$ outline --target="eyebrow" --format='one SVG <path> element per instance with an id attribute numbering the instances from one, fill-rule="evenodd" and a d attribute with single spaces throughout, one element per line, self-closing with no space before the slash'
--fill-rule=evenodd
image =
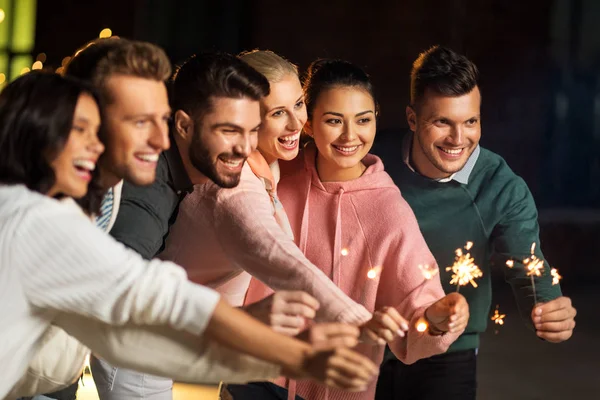
<path id="1" fill-rule="evenodd" d="M 286 107 L 284 106 L 276 106 L 278 107 L 274 107 L 268 110 L 268 112 L 271 112 L 276 110 L 283 109 Z M 302 94 L 295 102 L 294 104 L 296 104 L 302 100 L 303 100 L 304 96 L 304 94 Z"/>
<path id="2" fill-rule="evenodd" d="M 140 118 L 152 118 L 157 114 L 151 113 L 138 113 L 140 114 L 135 114 L 123 116 L 123 120 L 129 121 L 127 120 L 132 120 Z M 173 112 L 170 108 L 169 110 L 164 112 L 165 113 L 159 114 L 162 116 L 167 115 L 171 116 Z"/>
<path id="3" fill-rule="evenodd" d="M 345 116 L 341 113 L 334 112 L 332 111 L 327 111 L 329 112 L 324 112 L 323 115 L 331 115 L 336 116 L 343 117 Z M 367 110 L 356 114 L 355 115 L 354 117 L 357 117 L 365 115 L 370 113 L 374 114 L 375 113 L 371 110 Z"/>
<path id="4" fill-rule="evenodd" d="M 241 131 L 245 130 L 240 126 L 233 123 L 223 122 L 225 123 L 218 123 L 211 125 L 211 129 L 229 128 L 232 129 L 240 131 Z"/>

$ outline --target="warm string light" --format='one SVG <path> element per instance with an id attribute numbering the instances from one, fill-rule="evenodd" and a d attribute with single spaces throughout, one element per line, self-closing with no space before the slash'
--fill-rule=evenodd
<path id="1" fill-rule="evenodd" d="M 99 38 L 110 38 L 112 35 L 112 30 L 108 28 L 106 28 L 102 30 L 99 35 Z"/>
<path id="2" fill-rule="evenodd" d="M 454 264 L 450 267 L 446 267 L 446 271 L 452 271 L 452 275 L 450 283 L 452 285 L 456 284 L 458 293 L 460 289 L 460 286 L 465 286 L 470 283 L 474 287 L 479 287 L 475 281 L 476 278 L 480 278 L 483 274 L 479 267 L 474 262 L 473 258 L 468 251 L 472 248 L 473 242 L 468 241 L 464 248 L 467 252 L 465 254 L 461 248 L 455 250 L 456 255 Z"/>

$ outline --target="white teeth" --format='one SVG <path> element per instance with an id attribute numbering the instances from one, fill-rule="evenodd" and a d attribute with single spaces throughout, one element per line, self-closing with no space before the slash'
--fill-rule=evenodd
<path id="1" fill-rule="evenodd" d="M 159 158 L 159 154 L 140 154 L 136 156 L 136 157 L 144 161 L 151 162 L 157 162 Z"/>
<path id="2" fill-rule="evenodd" d="M 75 166 L 89 171 L 93 171 L 95 168 L 96 164 L 92 161 L 84 159 L 76 159 L 73 163 Z"/>
<path id="3" fill-rule="evenodd" d="M 300 135 L 299 133 L 295 134 L 281 137 L 277 138 L 281 141 L 286 142 L 291 142 L 295 141 L 299 139 Z"/>
<path id="4" fill-rule="evenodd" d="M 242 160 L 225 160 L 221 159 L 221 160 L 226 166 L 234 168 L 239 167 L 242 162 Z"/>
<path id="5" fill-rule="evenodd" d="M 441 150 L 449 154 L 456 155 L 460 154 L 461 153 L 463 149 L 447 149 L 440 147 Z"/>
<path id="6" fill-rule="evenodd" d="M 359 146 L 344 147 L 340 146 L 333 146 L 337 149 L 345 153 L 351 153 L 355 151 Z"/>

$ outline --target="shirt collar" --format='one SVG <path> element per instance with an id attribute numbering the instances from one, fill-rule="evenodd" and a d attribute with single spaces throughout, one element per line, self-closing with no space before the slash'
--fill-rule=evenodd
<path id="1" fill-rule="evenodd" d="M 170 136 L 170 148 L 164 152 L 168 167 L 171 180 L 172 180 L 174 188 L 177 192 L 182 191 L 191 191 L 193 187 L 192 183 L 186 171 L 178 148 L 176 142 L 172 136 Z"/>
<path id="2" fill-rule="evenodd" d="M 461 170 L 451 175 L 450 177 L 439 179 L 436 181 L 444 183 L 453 180 L 466 185 L 477 161 L 480 153 L 480 147 L 478 144 L 477 146 Z M 410 151 L 412 144 L 414 134 L 411 132 L 405 136 L 402 146 L 402 151 L 403 161 L 411 171 L 416 172 L 410 163 Z"/>

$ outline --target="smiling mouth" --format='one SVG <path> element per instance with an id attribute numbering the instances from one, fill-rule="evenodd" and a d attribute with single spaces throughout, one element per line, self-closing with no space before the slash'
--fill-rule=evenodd
<path id="1" fill-rule="evenodd" d="M 340 153 L 344 155 L 352 155 L 356 153 L 362 146 L 362 144 L 360 145 L 346 146 L 336 145 L 332 144 L 332 147 L 338 151 Z"/>
<path id="2" fill-rule="evenodd" d="M 237 171 L 241 170 L 242 167 L 245 160 L 246 159 L 239 159 L 241 158 L 235 159 L 226 159 L 219 157 L 219 159 L 227 169 L 229 169 L 233 171 Z"/>
<path id="3" fill-rule="evenodd" d="M 141 154 L 136 154 L 135 157 L 139 160 L 145 163 L 157 163 L 159 158 L 159 153 L 139 153 Z"/>
<path id="4" fill-rule="evenodd" d="M 458 157 L 462 155 L 465 149 L 465 148 L 456 149 L 446 148 L 438 146 L 436 147 L 443 153 L 451 157 Z"/>
<path id="5" fill-rule="evenodd" d="M 87 159 L 75 159 L 73 164 L 79 176 L 88 181 L 92 180 L 91 179 L 92 173 L 95 170 L 96 164 L 94 161 Z"/>
<path id="6" fill-rule="evenodd" d="M 298 144 L 300 136 L 300 133 L 295 133 L 295 134 L 284 136 L 278 138 L 278 142 L 285 148 L 289 150 L 294 149 Z"/>

